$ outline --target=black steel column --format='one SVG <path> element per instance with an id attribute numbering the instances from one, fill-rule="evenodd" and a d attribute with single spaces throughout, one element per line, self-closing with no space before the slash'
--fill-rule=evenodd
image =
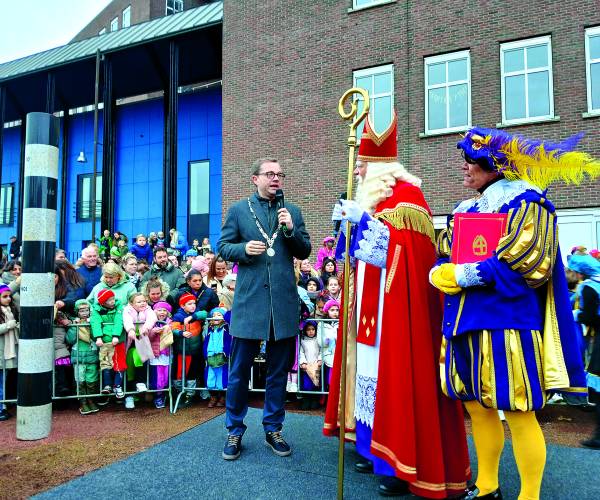
<path id="1" fill-rule="evenodd" d="M 163 177 L 163 226 L 166 235 L 170 229 L 176 226 L 177 188 L 177 121 L 178 109 L 179 63 L 178 47 L 175 41 L 171 41 L 169 45 L 169 80 L 167 89 L 165 89 L 164 100 L 164 154 Z"/>
<path id="2" fill-rule="evenodd" d="M 67 182 L 68 176 L 69 154 L 70 142 L 69 144 L 70 123 L 71 119 L 67 109 L 64 110 L 62 133 L 62 157 L 60 183 L 61 187 L 60 209 L 59 240 L 60 249 L 66 249 L 66 235 L 67 213 L 67 191 L 68 187 Z"/>
<path id="3" fill-rule="evenodd" d="M 47 76 L 46 95 L 46 113 L 52 114 L 55 110 L 56 93 L 55 92 L 55 78 L 53 72 L 48 72 Z"/>
<path id="4" fill-rule="evenodd" d="M 2 177 L 3 155 L 3 148 L 4 126 L 5 107 L 6 99 L 6 91 L 4 87 L 0 86 L 0 187 L 2 183 Z"/>
<path id="5" fill-rule="evenodd" d="M 116 198 L 115 185 L 116 180 L 115 169 L 115 149 L 116 129 L 115 125 L 116 107 L 116 102 L 113 95 L 113 83 L 112 62 L 109 56 L 104 55 L 103 64 L 103 100 L 104 106 L 103 110 L 102 161 L 102 199 L 101 220 L 100 237 L 104 229 L 117 230 L 114 226 Z"/>
<path id="6" fill-rule="evenodd" d="M 26 130 L 24 208 L 22 216 L 23 256 L 23 271 L 20 290 L 20 320 L 17 411 L 17 424 L 16 435 L 18 439 L 33 440 L 45 438 L 50 434 L 52 415 L 52 377 L 54 361 L 53 321 L 54 311 L 54 255 L 56 239 L 56 218 L 60 119 L 48 113 L 29 113 L 23 126 Z"/>
<path id="7" fill-rule="evenodd" d="M 23 200 L 24 193 L 25 161 L 26 121 L 26 117 L 24 115 L 21 120 L 20 133 L 20 157 L 19 168 L 18 191 L 18 201 L 17 222 L 17 239 L 20 244 L 22 242 L 23 208 L 24 207 Z"/>

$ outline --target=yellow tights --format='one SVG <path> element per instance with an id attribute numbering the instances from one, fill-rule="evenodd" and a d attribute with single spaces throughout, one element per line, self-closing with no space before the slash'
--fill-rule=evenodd
<path id="1" fill-rule="evenodd" d="M 541 484 L 546 458 L 546 451 L 544 437 L 534 412 L 505 411 L 505 417 L 511 431 L 513 448 L 514 453 L 521 480 L 521 489 L 518 500 L 539 500 Z M 480 491 L 481 496 L 492 492 L 498 488 L 498 471 L 500 458 L 504 445 L 504 431 L 497 410 L 485 408 L 478 401 L 469 401 L 464 403 L 472 422 L 473 435 L 478 461 L 478 475 L 476 484 Z"/>

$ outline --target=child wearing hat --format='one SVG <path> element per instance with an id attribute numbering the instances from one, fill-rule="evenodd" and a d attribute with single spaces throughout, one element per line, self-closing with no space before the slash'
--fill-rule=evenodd
<path id="1" fill-rule="evenodd" d="M 335 247 L 334 249 L 335 241 L 335 237 L 329 236 L 323 239 L 323 246 L 319 250 L 317 257 L 315 266 L 317 269 L 321 269 L 326 258 L 335 259 Z"/>
<path id="2" fill-rule="evenodd" d="M 99 350 L 100 369 L 102 376 L 102 388 L 101 393 L 107 395 L 113 392 L 119 400 L 125 397 L 123 390 L 123 373 L 126 369 L 125 334 L 123 327 L 123 306 L 115 297 L 114 291 L 108 289 L 102 289 L 97 292 L 96 303 L 92 307 L 90 320 L 93 338 Z"/>
<path id="3" fill-rule="evenodd" d="M 231 344 L 232 338 L 229 333 L 229 328 L 224 318 L 227 312 L 226 308 L 218 307 L 210 310 L 210 321 L 203 344 L 203 351 L 206 364 L 205 376 L 207 388 L 211 394 L 208 407 L 212 407 L 217 406 L 221 407 L 225 406 L 225 389 L 227 388 L 228 374 L 228 362 L 231 350 Z"/>
<path id="4" fill-rule="evenodd" d="M 151 330 L 149 336 L 155 356 L 150 362 L 150 389 L 155 390 L 162 391 L 155 394 L 154 402 L 156 409 L 161 409 L 165 407 L 166 403 L 165 393 L 163 391 L 169 385 L 169 365 L 171 346 L 173 338 L 170 326 L 172 322 L 171 317 L 172 308 L 170 304 L 164 301 L 159 301 L 152 306 L 157 318 L 155 325 Z"/>
<path id="5" fill-rule="evenodd" d="M 129 296 L 128 303 L 123 310 L 123 326 L 127 334 L 127 339 L 126 343 L 127 349 L 128 382 L 135 382 L 136 390 L 139 393 L 147 391 L 146 378 L 146 360 L 154 358 L 154 352 L 151 356 L 145 357 L 141 357 L 145 355 L 138 351 L 138 341 L 144 340 L 148 345 L 149 341 L 149 335 L 157 320 L 155 313 L 148 304 L 145 296 L 141 293 L 134 293 Z M 127 396 L 125 403 L 127 409 L 133 409 L 135 406 L 133 396 Z M 142 337 L 147 337 L 146 341 Z"/>
<path id="6" fill-rule="evenodd" d="M 303 325 L 300 345 L 298 362 L 299 366 L 302 371 L 301 388 L 304 391 L 318 391 L 321 385 L 320 380 L 322 361 L 321 352 L 319 342 L 317 335 L 317 323 L 313 320 L 306 320 Z M 317 399 L 308 396 L 302 399 L 302 409 L 318 408 L 319 404 Z"/>
<path id="7" fill-rule="evenodd" d="M 185 364 L 186 380 L 185 384 L 186 392 L 184 405 L 190 405 L 193 397 L 200 361 L 200 357 L 202 350 L 202 333 L 203 321 L 207 316 L 206 311 L 196 311 L 196 298 L 192 293 L 186 292 L 179 297 L 179 310 L 174 314 L 171 326 L 174 338 L 173 353 L 177 360 L 177 371 L 174 383 L 175 387 L 178 391 L 182 391 L 183 369 Z"/>
<path id="8" fill-rule="evenodd" d="M 324 378 L 326 390 L 330 385 L 331 371 L 333 365 L 336 346 L 339 323 L 340 304 L 337 300 L 329 299 L 323 307 L 323 311 L 326 315 L 328 319 L 334 321 L 323 321 L 318 324 L 318 338 L 320 342 L 322 350 L 322 355 L 324 366 Z"/>
<path id="9" fill-rule="evenodd" d="M 99 378 L 98 365 L 98 348 L 93 339 L 90 324 L 90 305 L 84 298 L 75 302 L 74 308 L 76 317 L 67 331 L 66 338 L 67 343 L 73 346 L 71 350 L 71 361 L 74 368 L 74 377 L 76 384 L 78 384 L 80 411 L 81 415 L 85 415 L 99 411 L 98 407 L 95 403 L 93 399 L 85 397 L 98 394 L 98 382 Z"/>
<path id="10" fill-rule="evenodd" d="M 17 370 L 17 365 L 18 344 L 19 316 L 18 311 L 12 299 L 12 293 L 8 285 L 1 283 L 0 286 L 0 401 L 5 399 L 4 389 L 5 383 L 4 375 L 10 370 Z M 6 406 L 0 402 L 0 421 L 6 420 L 11 417 L 6 410 Z"/>

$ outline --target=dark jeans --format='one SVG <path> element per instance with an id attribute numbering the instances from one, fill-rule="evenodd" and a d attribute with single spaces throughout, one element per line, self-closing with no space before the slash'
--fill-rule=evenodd
<path id="1" fill-rule="evenodd" d="M 231 347 L 231 361 L 229 372 L 226 402 L 226 426 L 230 434 L 242 435 L 247 428 L 243 421 L 248 409 L 248 386 L 253 362 L 260 349 L 260 340 L 239 338 L 233 337 Z M 269 340 L 266 347 L 266 365 L 267 369 L 263 418 L 263 425 L 265 432 L 277 431 L 281 430 L 285 416 L 284 406 L 286 393 L 287 374 L 292 365 L 292 359 L 295 349 L 295 336 L 277 341 Z"/>

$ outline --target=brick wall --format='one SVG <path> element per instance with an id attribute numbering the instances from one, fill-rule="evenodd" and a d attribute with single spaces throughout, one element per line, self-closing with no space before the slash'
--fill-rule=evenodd
<path id="1" fill-rule="evenodd" d="M 600 24 L 600 12 L 593 0 L 550 2 L 540 0 L 468 3 L 457 1 L 400 1 L 350 13 L 351 0 L 333 0 L 317 2 L 262 0 L 225 0 L 223 39 L 223 209 L 252 190 L 249 165 L 260 156 L 276 156 L 288 175 L 285 185 L 286 198 L 301 205 L 316 248 L 330 228 L 330 210 L 338 194 L 345 190 L 347 161 L 347 126 L 337 114 L 337 100 L 352 84 L 352 70 L 394 63 L 394 104 L 399 120 L 398 138 L 400 159 L 411 171 L 424 179 L 423 189 L 435 215 L 447 214 L 456 202 L 470 195 L 461 186 L 460 157 L 455 147 L 457 134 L 418 138 L 424 127 L 423 57 L 465 49 L 471 50 L 472 123 L 492 128 L 501 121 L 499 43 L 548 34 L 552 35 L 554 107 L 558 122 L 507 128 L 508 132 L 519 132 L 531 137 L 560 139 L 579 131 L 587 132 L 581 147 L 600 157 L 600 118 L 583 119 L 581 114 L 587 111 L 584 44 L 584 28 Z M 582 187 L 551 187 L 549 196 L 559 208 L 600 206 L 596 194 L 600 184 L 596 182 Z"/>

